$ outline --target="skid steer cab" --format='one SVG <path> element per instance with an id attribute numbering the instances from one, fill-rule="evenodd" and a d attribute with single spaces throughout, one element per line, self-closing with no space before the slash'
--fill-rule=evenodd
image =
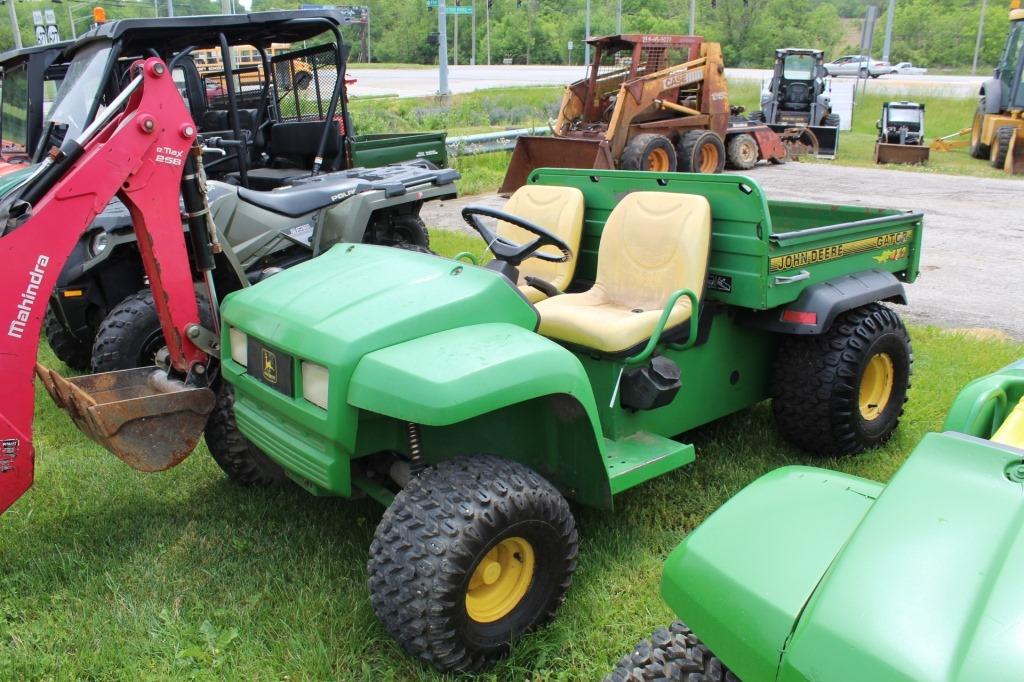
<path id="1" fill-rule="evenodd" d="M 875 161 L 879 164 L 897 163 L 908 164 L 926 164 L 930 155 L 930 148 L 925 145 L 925 124 L 924 120 L 925 106 L 918 103 L 905 101 L 883 103 L 881 118 L 875 123 L 879 133 L 875 148 Z"/>
<path id="2" fill-rule="evenodd" d="M 1019 558 L 1024 550 L 1020 521 L 1024 508 L 1024 359 L 967 385 L 954 400 L 941 433 L 927 433 L 887 485 L 833 471 L 799 466 L 780 468 L 753 482 L 715 512 L 670 554 L 664 569 L 661 595 L 682 621 L 661 629 L 626 655 L 605 682 L 657 679 L 687 681 L 686 673 L 713 671 L 722 680 L 919 680 L 923 682 L 1020 679 L 1024 668 L 1024 646 L 1019 635 L 1024 604 L 1019 588 Z"/>
<path id="3" fill-rule="evenodd" d="M 84 432 L 132 466 L 144 471 L 158 471 L 177 464 L 194 449 L 216 400 L 209 381 L 216 367 L 211 354 L 217 350 L 216 320 L 205 326 L 200 319 L 194 282 L 212 269 L 214 229 L 208 219 L 195 126 L 163 61 L 153 58 L 133 64 L 128 84 L 99 117 L 74 138 L 68 137 L 0 207 L 3 219 L 0 253 L 6 266 L 0 274 L 0 308 L 4 315 L 0 340 L 0 384 L 5 388 L 0 399 L 0 511 L 10 506 L 32 483 L 34 457 L 32 426 L 34 399 L 33 374 L 38 375 L 50 394 Z M 67 379 L 35 362 L 44 309 L 61 269 L 87 226 L 116 195 L 131 212 L 146 275 L 152 289 L 167 349 L 166 368 L 153 367 Z M 178 198 L 183 196 L 191 244 L 186 246 Z"/>
<path id="4" fill-rule="evenodd" d="M 694 461 L 694 445 L 672 437 L 770 398 L 780 433 L 812 453 L 847 456 L 884 443 L 896 428 L 906 398 L 912 355 L 907 331 L 889 303 L 905 303 L 904 285 L 917 277 L 923 216 L 901 211 L 767 201 L 757 182 L 743 176 L 553 169 L 533 172 L 502 210 L 470 206 L 462 214 L 490 248 L 493 259 L 486 265 L 364 244 L 339 244 L 318 258 L 226 298 L 222 308 L 223 377 L 230 383 L 208 429 L 207 442 L 229 476 L 248 485 L 287 477 L 315 495 L 368 495 L 388 506 L 371 545 L 368 567 L 371 601 L 383 625 L 408 653 L 442 670 L 478 670 L 495 661 L 516 637 L 549 619 L 565 597 L 577 562 L 578 537 L 568 501 L 608 509 L 616 495 Z"/>

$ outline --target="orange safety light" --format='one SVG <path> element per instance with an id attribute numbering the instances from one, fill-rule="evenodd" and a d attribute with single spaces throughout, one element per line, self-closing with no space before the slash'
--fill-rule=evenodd
<path id="1" fill-rule="evenodd" d="M 92 11 L 92 15 L 94 23 L 99 24 L 105 23 L 107 20 L 105 9 L 102 7 L 94 7 Z"/>
<path id="2" fill-rule="evenodd" d="M 1011 0 L 1010 6 L 1010 10 L 1012 10 L 1021 9 L 1022 5 L 1022 4 L 1021 0 Z"/>

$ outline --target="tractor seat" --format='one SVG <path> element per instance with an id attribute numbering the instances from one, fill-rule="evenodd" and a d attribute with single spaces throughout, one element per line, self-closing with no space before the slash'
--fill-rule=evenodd
<path id="1" fill-rule="evenodd" d="M 604 227 L 599 248 L 596 278 L 593 287 L 586 292 L 556 296 L 539 302 L 536 307 L 540 315 L 540 333 L 550 338 L 607 353 L 621 353 L 646 342 L 652 335 L 668 298 L 675 291 L 686 287 L 701 296 L 706 276 L 711 236 L 711 212 L 707 200 L 703 196 L 662 192 L 634 192 L 622 199 L 610 214 Z M 676 303 L 664 329 L 668 331 L 688 321 L 692 314 L 690 300 L 683 296 Z"/>
<path id="2" fill-rule="evenodd" d="M 527 258 L 519 267 L 518 287 L 532 304 L 546 298 L 546 294 L 524 282 L 527 276 L 534 276 L 546 281 L 560 291 L 564 291 L 572 279 L 575 269 L 583 225 L 584 201 L 582 192 L 576 188 L 556 186 L 525 185 L 514 192 L 503 208 L 504 211 L 548 230 L 563 240 L 572 249 L 573 257 L 562 263 L 547 262 L 536 258 Z M 497 234 L 516 243 L 525 243 L 533 240 L 537 236 L 524 229 L 506 222 L 500 222 L 497 227 Z M 539 253 L 561 255 L 556 247 L 548 246 L 539 249 Z"/>

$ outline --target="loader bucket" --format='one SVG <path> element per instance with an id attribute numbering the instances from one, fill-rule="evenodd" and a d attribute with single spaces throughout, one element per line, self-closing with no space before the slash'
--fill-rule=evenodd
<path id="1" fill-rule="evenodd" d="M 795 126 L 791 124 L 769 124 L 770 128 L 776 132 L 790 151 L 792 157 L 807 156 L 813 156 L 824 159 L 834 159 L 838 153 L 839 133 L 839 127 L 811 126 Z"/>
<path id="2" fill-rule="evenodd" d="M 68 378 L 37 363 L 36 371 L 50 396 L 58 406 L 68 412 L 79 429 L 135 469 L 145 472 L 157 472 L 173 467 L 186 458 L 196 446 L 215 403 L 214 392 L 208 388 L 191 388 L 179 381 L 169 379 L 166 372 L 154 366 Z"/>
<path id="3" fill-rule="evenodd" d="M 926 164 L 931 154 L 929 147 L 921 145 L 907 145 L 883 143 L 879 142 L 875 145 L 874 155 L 876 164 Z"/>
<path id="4" fill-rule="evenodd" d="M 1024 129 L 1018 128 L 1011 139 L 1004 168 L 1007 173 L 1014 174 L 1024 174 Z"/>
<path id="5" fill-rule="evenodd" d="M 557 137 L 522 136 L 517 139 L 506 175 L 499 191 L 500 195 L 507 196 L 525 184 L 530 173 L 535 169 L 545 167 L 591 169 L 615 169 L 607 141 L 600 139 L 589 139 Z"/>

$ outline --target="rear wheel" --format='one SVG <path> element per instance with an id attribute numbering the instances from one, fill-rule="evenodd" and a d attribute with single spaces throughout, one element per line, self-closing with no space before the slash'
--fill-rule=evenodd
<path id="1" fill-rule="evenodd" d="M 49 306 L 45 314 L 43 323 L 45 336 L 56 357 L 70 368 L 77 371 L 87 371 L 90 367 L 90 358 L 91 344 L 80 341 L 69 332 L 60 321 Z"/>
<path id="2" fill-rule="evenodd" d="M 429 233 L 423 221 L 418 215 L 410 214 L 386 214 L 375 219 L 371 225 L 367 235 L 367 241 L 387 246 L 416 246 L 429 250 L 430 242 Z"/>
<path id="3" fill-rule="evenodd" d="M 551 618 L 566 596 L 576 564 L 578 545 L 575 523 L 566 500 L 539 474 L 520 464 L 490 456 L 470 456 L 442 462 L 412 479 L 383 515 L 371 545 L 368 569 L 372 608 L 389 633 L 407 653 L 443 671 L 477 671 L 494 663 L 507 649 L 512 640 Z"/>
<path id="4" fill-rule="evenodd" d="M 234 414 L 234 392 L 232 386 L 225 381 L 221 381 L 214 410 L 209 417 L 204 433 L 207 446 L 214 460 L 234 483 L 247 487 L 254 487 L 270 485 L 285 480 L 286 476 L 283 468 L 245 438 L 238 429 Z"/>
<path id="5" fill-rule="evenodd" d="M 735 169 L 744 170 L 749 169 L 754 167 L 758 161 L 759 151 L 757 143 L 754 137 L 748 134 L 739 134 L 729 138 L 726 148 L 726 154 L 729 166 Z"/>
<path id="6" fill-rule="evenodd" d="M 1002 170 L 1009 152 L 1010 143 L 1016 130 L 1016 126 L 1000 126 L 996 131 L 993 145 L 991 145 L 989 159 L 990 163 L 994 168 Z"/>
<path id="7" fill-rule="evenodd" d="M 726 157 L 724 145 L 720 137 L 711 130 L 692 130 L 684 134 L 680 139 L 677 151 L 678 163 L 678 169 L 683 172 L 720 173 L 724 168 Z"/>
<path id="8" fill-rule="evenodd" d="M 989 157 L 990 151 L 990 146 L 983 143 L 982 136 L 985 113 L 985 99 L 983 96 L 980 100 L 972 122 L 969 146 L 969 152 L 972 157 L 979 159 L 985 159 Z"/>
<path id="9" fill-rule="evenodd" d="M 623 152 L 620 167 L 625 170 L 640 170 L 656 172 L 667 172 L 674 171 L 677 165 L 676 152 L 668 138 L 661 135 L 647 133 L 635 136 L 627 144 Z"/>
<path id="10" fill-rule="evenodd" d="M 604 678 L 604 682 L 645 682 L 649 681 L 680 682 L 738 682 L 738 678 L 721 663 L 684 623 L 675 620 L 669 627 L 657 629 L 649 640 L 644 640 L 635 646 L 631 654 L 623 657 L 618 663 L 612 673 Z"/>
<path id="11" fill-rule="evenodd" d="M 128 297 L 113 308 L 100 325 L 93 344 L 91 357 L 92 371 L 96 373 L 128 369 L 153 365 L 157 352 L 166 345 L 151 290 L 145 289 Z M 212 324 L 212 312 L 205 296 L 199 295 L 197 298 L 201 320 L 208 329 Z"/>
<path id="12" fill-rule="evenodd" d="M 774 417 L 780 433 L 803 449 L 822 456 L 850 455 L 885 444 L 899 423 L 910 386 L 912 351 L 909 335 L 897 314 L 881 304 L 872 303 L 838 315 L 829 331 L 817 336 L 787 336 L 781 341 L 775 363 L 772 391 Z"/>

